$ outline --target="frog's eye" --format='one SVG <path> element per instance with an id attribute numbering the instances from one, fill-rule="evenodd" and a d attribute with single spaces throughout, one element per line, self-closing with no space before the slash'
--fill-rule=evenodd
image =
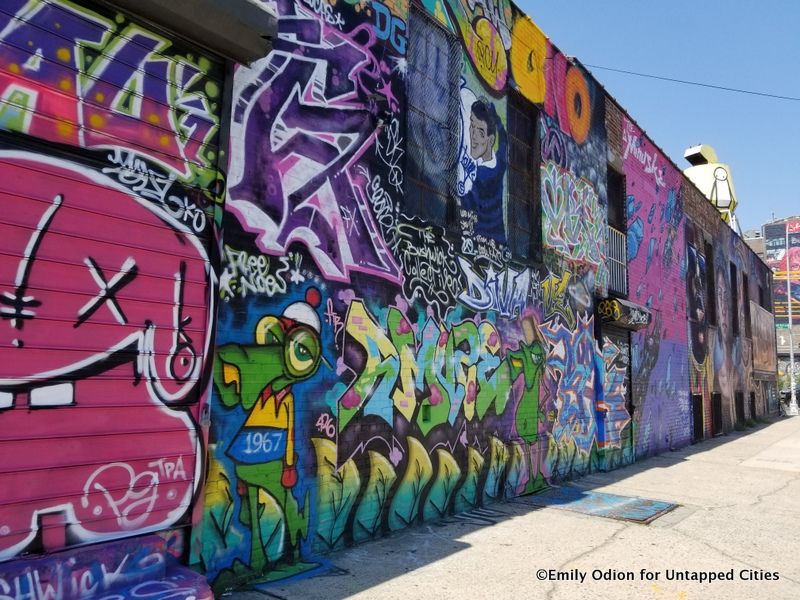
<path id="1" fill-rule="evenodd" d="M 255 333 L 255 338 L 256 344 L 263 345 L 278 345 L 283 344 L 284 334 L 280 322 L 276 316 L 268 315 L 261 319 L 256 326 Z"/>
<path id="2" fill-rule="evenodd" d="M 321 356 L 321 350 L 318 337 L 312 330 L 302 327 L 291 332 L 287 340 L 285 351 L 286 367 L 290 375 L 297 378 L 306 377 L 312 374 L 319 364 Z"/>

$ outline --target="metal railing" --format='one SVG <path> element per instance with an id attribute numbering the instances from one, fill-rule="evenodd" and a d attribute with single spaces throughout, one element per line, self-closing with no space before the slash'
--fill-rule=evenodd
<path id="1" fill-rule="evenodd" d="M 627 263 L 627 235 L 611 226 L 608 226 L 608 234 L 607 253 L 609 276 L 609 290 L 617 293 L 626 296 L 628 292 Z"/>

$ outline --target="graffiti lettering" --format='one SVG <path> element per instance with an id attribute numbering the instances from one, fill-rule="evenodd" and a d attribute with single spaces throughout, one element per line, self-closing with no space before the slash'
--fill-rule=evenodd
<path id="1" fill-rule="evenodd" d="M 403 184 L 403 173 L 401 161 L 405 151 L 403 147 L 403 140 L 400 134 L 400 121 L 394 117 L 389 124 L 383 128 L 376 141 L 377 155 L 383 163 L 389 170 L 388 177 L 389 183 L 397 192 L 401 191 Z"/>
<path id="2" fill-rule="evenodd" d="M 324 0 L 303 0 L 303 3 L 311 9 L 315 13 L 324 19 L 325 22 L 329 25 L 333 25 L 341 29 L 344 24 L 344 22 L 341 15 L 337 12 Z"/>
<path id="3" fill-rule="evenodd" d="M 568 297 L 569 286 L 572 273 L 566 272 L 561 276 L 550 274 L 541 284 L 545 321 L 557 316 L 561 318 L 566 326 L 570 329 L 575 328 L 575 314 Z"/>
<path id="4" fill-rule="evenodd" d="M 147 162 L 132 152 L 126 151 L 116 147 L 114 152 L 108 155 L 108 160 L 114 167 L 104 167 L 101 172 L 111 175 L 115 175 L 118 181 L 133 191 L 146 198 L 158 201 L 163 208 L 172 216 L 190 226 L 195 232 L 200 233 L 204 231 L 208 220 L 203 210 L 185 196 L 168 194 L 175 180 L 175 173 L 164 175 L 148 167 Z"/>
<path id="5" fill-rule="evenodd" d="M 219 87 L 209 79 L 210 61 L 204 57 L 196 63 L 188 55 L 170 58 L 171 41 L 139 26 L 110 18 L 67 2 L 29 2 L 17 10 L 0 16 L 0 39 L 3 43 L 3 67 L 0 71 L 0 96 L 14 99 L 16 106 L 14 118 L 1 119 L 4 126 L 52 141 L 88 148 L 129 147 L 130 151 L 145 155 L 176 176 L 187 180 L 204 171 L 214 170 L 212 145 L 218 128 L 218 119 L 211 107 L 219 93 Z M 57 23 L 63 44 L 52 42 L 51 23 Z"/>
<path id="6" fill-rule="evenodd" d="M 441 230 L 432 226 L 423 226 L 418 220 L 413 222 L 403 223 L 397 225 L 398 239 L 396 252 L 400 260 L 405 276 L 403 288 L 407 298 L 411 300 L 419 298 L 427 302 L 441 317 L 463 288 L 462 277 L 451 245 L 442 234 Z"/>
<path id="7" fill-rule="evenodd" d="M 415 421 L 424 433 L 441 424 L 453 424 L 459 414 L 463 414 L 467 421 L 481 420 L 492 404 L 497 414 L 502 413 L 509 401 L 519 402 L 520 398 L 514 399 L 513 381 L 523 374 L 530 389 L 538 388 L 528 378 L 537 377 L 525 367 L 527 359 L 518 351 L 510 351 L 506 357 L 502 357 L 499 333 L 492 323 L 465 321 L 447 326 L 429 318 L 417 337 L 405 316 L 396 308 L 390 308 L 387 318 L 387 331 L 380 327 L 361 302 L 357 300 L 350 305 L 346 322 L 347 343 L 357 345 L 366 355 L 363 361 L 349 362 L 350 353 L 345 352 L 346 361 L 357 377 L 339 399 L 339 431 L 343 430 L 360 410 L 366 415 L 376 415 L 391 424 L 394 410 L 408 422 Z M 423 405 L 429 407 L 422 411 L 418 409 Z"/>
<path id="8" fill-rule="evenodd" d="M 658 165 L 658 152 L 648 153 L 642 146 L 642 136 L 638 135 L 634 125 L 630 122 L 626 120 L 626 126 L 623 130 L 624 160 L 631 156 L 637 160 L 644 168 L 645 173 L 653 176 L 656 185 L 661 186 L 665 186 L 664 174 L 665 168 Z"/>
<path id="9" fill-rule="evenodd" d="M 589 182 L 583 179 L 576 179 L 572 173 L 559 167 L 555 163 L 548 161 L 542 167 L 542 206 L 545 232 L 544 243 L 574 262 L 588 265 L 596 273 L 595 286 L 600 289 L 605 289 L 608 278 L 606 255 L 607 224 L 605 215 L 596 193 Z"/>
<path id="10" fill-rule="evenodd" d="M 615 321 L 620 319 L 622 315 L 621 309 L 619 304 L 616 300 L 610 299 L 605 299 L 598 304 L 598 313 L 604 320 Z"/>
<path id="11" fill-rule="evenodd" d="M 561 323 L 549 323 L 541 330 L 550 345 L 551 350 L 547 359 L 547 369 L 557 382 L 557 391 L 555 397 L 557 419 L 553 426 L 553 436 L 557 443 L 572 443 L 581 453 L 589 454 L 596 437 L 596 428 L 594 404 L 595 388 L 594 354 L 597 350 L 594 335 L 593 317 L 579 316 L 576 329 L 568 329 Z"/>
<path id="12" fill-rule="evenodd" d="M 386 5 L 377 0 L 373 0 L 372 5 L 375 15 L 375 31 L 379 40 L 389 40 L 395 50 L 401 55 L 405 55 L 407 40 L 405 33 L 406 29 L 406 24 L 398 17 L 394 16 Z"/>
<path id="13" fill-rule="evenodd" d="M 256 245 L 264 253 L 283 256 L 293 242 L 304 243 L 325 278 L 337 281 L 349 281 L 351 271 L 366 272 L 397 282 L 401 279 L 400 271 L 375 222 L 359 184 L 361 178 L 357 162 L 374 144 L 378 122 L 371 111 L 375 102 L 359 101 L 360 96 L 384 99 L 390 104 L 396 100 L 371 49 L 377 43 L 373 28 L 364 23 L 348 34 L 319 24 L 317 20 L 298 4 L 294 8 L 298 13 L 293 26 L 305 33 L 283 38 L 270 55 L 237 74 L 238 103 L 235 108 L 232 126 L 233 141 L 228 209 L 237 216 L 247 230 L 256 233 Z M 341 214 L 347 214 L 351 223 L 345 224 Z M 263 124 L 272 123 L 267 133 Z"/>
<path id="14" fill-rule="evenodd" d="M 165 556 L 152 537 L 139 540 L 139 548 L 135 550 L 133 544 L 118 544 L 119 548 L 113 547 L 100 556 L 91 552 L 87 558 L 70 553 L 65 557 L 49 557 L 48 561 L 38 560 L 30 561 L 30 566 L 16 571 L 0 572 L 0 600 L 48 600 L 97 598 L 109 592 L 151 577 L 160 577 L 165 567 Z"/>
<path id="15" fill-rule="evenodd" d="M 605 429 L 597 443 L 601 447 L 620 447 L 622 442 L 621 433 L 630 421 L 630 417 L 627 407 L 627 380 L 629 357 L 629 348 L 627 344 L 619 346 L 605 336 L 603 346 L 603 361 L 605 365 L 605 379 L 603 383 L 603 403 L 597 407 L 606 413 L 606 418 L 604 419 Z"/>
<path id="16" fill-rule="evenodd" d="M 329 438 L 334 438 L 336 433 L 336 428 L 334 418 L 330 414 L 324 413 L 319 416 L 316 422 L 317 431 L 324 434 Z"/>
<path id="17" fill-rule="evenodd" d="M 476 272 L 471 264 L 462 257 L 458 257 L 458 262 L 466 278 L 467 287 L 458 297 L 459 301 L 477 311 L 494 310 L 499 312 L 501 316 L 508 317 L 519 316 L 528 299 L 530 287 L 530 270 L 524 269 L 518 272 L 509 267 L 504 270 L 497 272 L 491 265 L 486 268 L 483 274 Z"/>
<path id="18" fill-rule="evenodd" d="M 286 275 L 291 267 L 288 257 L 280 257 L 274 263 L 278 265 L 274 273 L 271 270 L 273 263 L 269 257 L 262 254 L 255 255 L 243 250 L 237 250 L 225 244 L 225 269 L 220 277 L 220 295 L 225 301 L 235 297 L 245 298 L 248 294 L 261 294 L 271 297 L 277 294 L 286 293 L 287 289 Z"/>

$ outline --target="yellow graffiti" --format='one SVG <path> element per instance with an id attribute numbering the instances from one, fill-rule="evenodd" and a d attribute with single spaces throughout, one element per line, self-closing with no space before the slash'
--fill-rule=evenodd
<path id="1" fill-rule="evenodd" d="M 475 23 L 472 35 L 468 37 L 469 43 L 469 52 L 473 59 L 474 64 L 480 75 L 489 86 L 496 90 L 503 90 L 507 77 L 507 58 L 499 33 L 487 18 L 479 18 Z"/>
<path id="2" fill-rule="evenodd" d="M 601 318 L 608 320 L 619 320 L 622 315 L 620 305 L 616 300 L 607 299 L 600 302 L 598 306 L 598 312 Z"/>
<path id="3" fill-rule="evenodd" d="M 521 94 L 534 103 L 540 103 L 544 102 L 546 91 L 545 64 L 547 49 L 546 37 L 530 18 L 525 17 L 516 19 L 513 27 L 510 60 L 512 76 Z"/>

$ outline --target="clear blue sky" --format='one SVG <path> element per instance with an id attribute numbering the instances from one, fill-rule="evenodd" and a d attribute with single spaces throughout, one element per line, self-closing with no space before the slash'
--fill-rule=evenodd
<path id="1" fill-rule="evenodd" d="M 565 54 L 577 56 L 583 63 L 800 98 L 800 0 L 673 0 L 665 2 L 643 0 L 518 0 L 517 4 Z M 771 99 L 646 79 L 592 68 L 593 74 L 682 170 L 688 166 L 682 155 L 686 147 L 703 142 L 714 146 L 721 161 L 730 165 L 739 203 L 736 213 L 742 230 L 754 229 L 775 216 L 800 215 L 800 102 Z"/>

